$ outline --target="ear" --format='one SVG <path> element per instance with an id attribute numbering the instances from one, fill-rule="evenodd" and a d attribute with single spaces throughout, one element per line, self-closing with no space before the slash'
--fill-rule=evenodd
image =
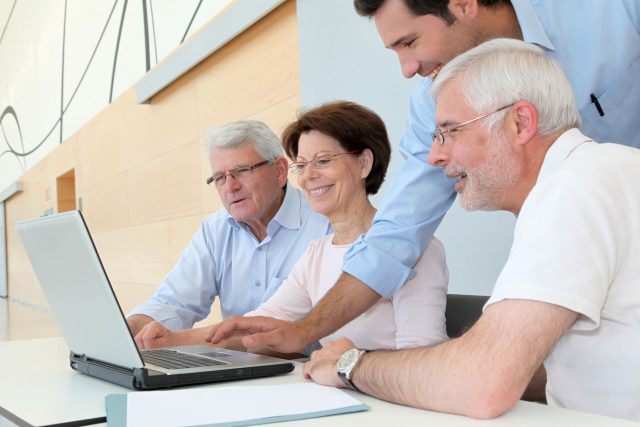
<path id="1" fill-rule="evenodd" d="M 364 149 L 362 153 L 361 153 L 359 157 L 359 161 L 361 172 L 361 176 L 364 180 L 368 176 L 372 169 L 373 163 L 374 158 L 373 153 L 370 149 Z"/>
<path id="2" fill-rule="evenodd" d="M 516 140 L 518 144 L 525 144 L 535 136 L 538 130 L 538 112 L 536 107 L 531 103 L 527 101 L 518 101 L 513 108 L 513 116 L 516 133 Z"/>
<path id="3" fill-rule="evenodd" d="M 288 161 L 283 157 L 278 157 L 274 162 L 275 169 L 279 187 L 283 187 L 286 184 L 288 175 Z"/>
<path id="4" fill-rule="evenodd" d="M 472 20 L 476 18 L 478 14 L 478 4 L 477 0 L 450 0 L 449 4 L 449 8 L 452 13 L 459 19 L 463 17 Z"/>

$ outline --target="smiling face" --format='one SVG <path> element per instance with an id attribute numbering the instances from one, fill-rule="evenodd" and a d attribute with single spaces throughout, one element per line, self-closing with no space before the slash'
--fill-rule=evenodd
<path id="1" fill-rule="evenodd" d="M 282 188 L 286 182 L 287 176 L 286 172 L 287 164 L 285 158 L 279 158 L 272 164 L 268 164 L 254 169 L 252 173 L 239 179 L 227 176 L 225 183 L 216 188 L 224 206 L 230 214 L 236 221 L 245 223 L 254 230 L 265 227 L 276 214 L 282 202 L 284 195 Z M 211 159 L 212 175 L 228 172 L 241 166 L 250 166 L 263 160 L 252 144 L 248 143 L 237 147 L 213 149 Z"/>
<path id="2" fill-rule="evenodd" d="M 340 215 L 348 211 L 349 207 L 357 205 L 357 201 L 367 199 L 365 190 L 363 174 L 369 174 L 371 162 L 362 161 L 369 153 L 358 155 L 347 155 L 336 157 L 324 168 L 316 169 L 309 163 L 302 174 L 298 175 L 298 182 L 314 211 L 325 215 L 332 222 Z M 347 152 L 336 139 L 315 130 L 300 135 L 296 161 L 310 161 L 321 155 L 333 155 Z"/>
<path id="3" fill-rule="evenodd" d="M 450 26 L 442 19 L 433 15 L 415 15 L 408 9 L 403 0 L 386 0 L 374 16 L 376 27 L 385 46 L 396 53 L 405 77 L 410 78 L 417 74 L 422 76 L 435 78 L 441 67 L 454 57 L 463 52 L 479 44 L 481 40 L 478 32 L 474 28 L 471 21 L 466 20 L 457 10 L 451 10 L 452 14 L 456 17 L 456 21 Z"/>
<path id="4" fill-rule="evenodd" d="M 444 168 L 444 173 L 449 177 L 456 180 L 455 189 L 460 196 L 460 204 L 467 210 L 495 210 L 504 209 L 509 203 L 508 197 L 518 181 L 521 171 L 521 161 L 511 142 L 502 129 L 491 133 L 484 127 L 480 120 L 446 135 L 444 145 L 434 141 L 429 156 L 429 163 L 434 166 Z M 478 112 L 467 105 L 460 89 L 459 79 L 454 79 L 443 86 L 438 95 L 436 113 L 436 124 L 443 130 L 452 128 L 459 124 L 478 116 L 484 112 Z"/>

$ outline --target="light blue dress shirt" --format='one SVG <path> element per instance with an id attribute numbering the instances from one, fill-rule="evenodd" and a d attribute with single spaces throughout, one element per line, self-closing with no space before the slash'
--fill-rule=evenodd
<path id="1" fill-rule="evenodd" d="M 640 1 L 634 0 L 512 0 L 525 41 L 538 45 L 552 58 L 561 63 L 572 85 L 582 119 L 581 132 L 601 142 L 616 142 L 640 148 Z M 435 103 L 429 92 L 432 80 L 425 77 L 412 93 L 407 124 L 400 145 L 400 150 L 406 161 L 396 174 L 368 233 L 359 239 L 345 255 L 343 270 L 361 280 L 384 297 L 394 294 L 412 274 L 412 267 L 430 240 L 445 214 L 455 199 L 454 183 L 446 178 L 440 168 L 431 167 L 426 161 L 432 142 L 430 134 L 435 128 Z M 600 115 L 595 105 L 591 101 L 591 93 L 596 97 L 605 115 Z M 545 77 L 532 75 L 532 79 Z"/>
<path id="2" fill-rule="evenodd" d="M 286 194 L 281 207 L 267 227 L 267 237 L 260 243 L 244 224 L 236 222 L 225 209 L 219 210 L 204 221 L 177 263 L 151 298 L 131 311 L 128 315 L 143 314 L 153 318 L 172 330 L 191 328 L 194 323 L 207 317 L 217 295 L 220 299 L 223 318 L 243 314 L 255 309 L 273 294 L 311 241 L 322 237 L 332 231 L 327 219 L 313 211 L 299 190 L 287 183 Z"/>

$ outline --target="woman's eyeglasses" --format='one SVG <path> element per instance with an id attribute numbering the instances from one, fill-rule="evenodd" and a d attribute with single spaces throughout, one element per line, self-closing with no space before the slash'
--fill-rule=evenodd
<path id="1" fill-rule="evenodd" d="M 337 158 L 341 156 L 359 154 L 363 151 L 361 150 L 350 151 L 350 152 L 335 154 L 331 155 L 327 154 L 320 155 L 309 161 L 301 161 L 295 162 L 289 165 L 289 168 L 292 174 L 297 174 L 295 175 L 303 174 L 308 164 L 310 164 L 315 169 L 322 169 L 327 167 Z"/>

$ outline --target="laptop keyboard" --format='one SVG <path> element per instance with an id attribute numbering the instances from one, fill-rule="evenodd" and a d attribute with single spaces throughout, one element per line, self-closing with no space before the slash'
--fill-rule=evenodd
<path id="1" fill-rule="evenodd" d="M 154 350 L 145 350 L 141 352 L 142 357 L 145 363 L 146 363 L 158 366 L 168 369 L 177 369 L 201 367 L 220 365 L 225 365 L 228 363 L 217 360 L 183 353 L 174 350 L 162 349 L 156 349 Z"/>

